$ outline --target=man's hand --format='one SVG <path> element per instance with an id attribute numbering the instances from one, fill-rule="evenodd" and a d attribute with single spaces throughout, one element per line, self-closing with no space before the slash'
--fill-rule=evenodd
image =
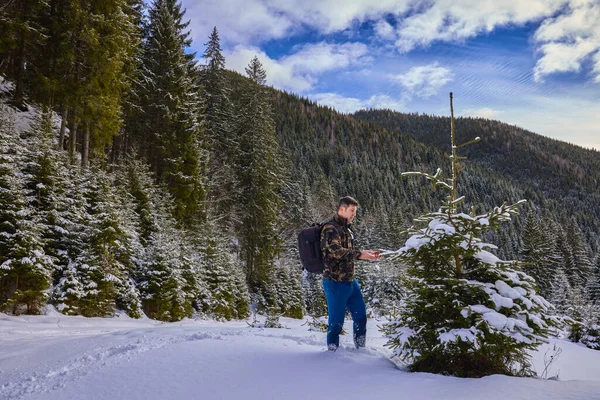
<path id="1" fill-rule="evenodd" d="M 359 259 L 362 260 L 376 261 L 380 258 L 379 251 L 366 250 L 362 250 Z"/>

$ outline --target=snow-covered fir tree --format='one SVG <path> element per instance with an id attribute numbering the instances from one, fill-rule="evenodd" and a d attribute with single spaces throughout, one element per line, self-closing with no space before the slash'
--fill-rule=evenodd
<path id="1" fill-rule="evenodd" d="M 236 120 L 232 101 L 230 84 L 226 78 L 225 61 L 221 48 L 218 30 L 214 27 L 209 37 L 203 56 L 207 64 L 200 71 L 204 101 L 204 117 L 203 122 L 207 138 L 207 145 L 211 154 L 208 168 L 207 191 L 207 201 L 211 208 L 211 212 L 221 220 L 221 226 L 227 229 L 231 229 L 234 222 L 240 218 L 240 210 L 235 206 L 238 187 L 238 178 L 235 170 L 236 156 L 239 151 L 239 142 L 235 136 L 236 130 Z"/>
<path id="2" fill-rule="evenodd" d="M 303 295 L 301 280 L 301 272 L 299 268 L 288 263 L 289 258 L 286 258 L 278 263 L 274 270 L 275 284 L 277 292 L 277 297 L 279 312 L 282 316 L 292 318 L 302 318 L 306 312 Z"/>
<path id="3" fill-rule="evenodd" d="M 55 290 L 55 296 L 60 308 L 68 305 L 67 313 L 88 316 L 101 316 L 112 315 L 118 306 L 132 316 L 140 316 L 139 299 L 134 287 L 132 274 L 134 270 L 132 252 L 136 246 L 131 243 L 124 220 L 122 202 L 113 186 L 113 177 L 100 170 L 86 172 L 82 187 L 87 204 L 89 219 L 86 224 L 84 247 L 80 254 L 74 258 L 67 268 L 66 274 Z M 73 284 L 77 289 L 68 290 Z"/>
<path id="4" fill-rule="evenodd" d="M 498 373 L 513 375 L 532 375 L 528 350 L 534 349 L 543 341 L 555 320 L 547 314 L 551 305 L 535 292 L 535 280 L 521 271 L 520 263 L 501 261 L 489 251 L 497 247 L 481 240 L 482 233 L 489 229 L 497 229 L 517 212 L 521 202 L 511 205 L 502 205 L 485 214 L 467 214 L 458 212 L 458 206 L 465 199 L 457 195 L 458 156 L 453 124 L 451 125 L 452 179 L 442 180 L 440 168 L 435 174 L 409 173 L 423 176 L 432 181 L 434 189 L 440 187 L 450 191 L 450 195 L 438 212 L 431 212 L 415 220 L 420 227 L 413 227 L 408 230 L 410 237 L 394 257 L 407 265 L 406 296 L 397 319 L 383 326 L 388 343 L 396 355 L 408 362 L 412 371 L 423 371 L 467 377 L 475 377 Z"/>
<path id="5" fill-rule="evenodd" d="M 560 307 L 562 314 L 570 317 L 566 320 L 568 328 L 568 338 L 575 343 L 580 341 L 586 329 L 592 322 L 593 317 L 591 310 L 591 305 L 585 297 L 581 288 L 575 288 L 569 287 L 565 297 L 565 301 Z"/>
<path id="6" fill-rule="evenodd" d="M 361 286 L 367 308 L 368 315 L 375 318 L 383 316 L 393 315 L 397 310 L 402 300 L 404 291 L 402 281 L 404 267 L 386 260 L 382 260 L 376 264 L 363 268 L 358 268 L 356 276 Z"/>
<path id="7" fill-rule="evenodd" d="M 217 319 L 241 319 L 250 315 L 250 298 L 244 275 L 240 264 L 228 250 L 226 236 L 218 232 L 214 223 L 207 222 L 207 226 L 204 228 L 207 235 L 200 240 L 200 251 L 202 258 L 202 267 L 201 271 L 202 277 L 208 286 L 209 291 L 200 300 L 200 308 L 208 315 Z"/>
<path id="8" fill-rule="evenodd" d="M 145 313 L 152 318 L 164 321 L 178 321 L 185 317 L 191 317 L 193 312 L 193 302 L 197 296 L 192 292 L 185 290 L 193 286 L 193 282 L 188 281 L 190 267 L 182 257 L 180 236 L 181 232 L 176 229 L 174 222 L 161 225 L 161 230 L 151 235 L 145 258 L 139 272 L 139 288 L 142 295 L 142 302 Z"/>
<path id="9" fill-rule="evenodd" d="M 567 242 L 571 250 L 573 257 L 572 262 L 566 270 L 567 276 L 572 287 L 577 288 L 585 289 L 588 280 L 591 274 L 592 268 L 592 264 L 590 258 L 590 253 L 587 242 L 580 228 L 574 219 L 571 219 L 567 226 L 566 232 Z"/>
<path id="10" fill-rule="evenodd" d="M 129 118 L 138 120 L 130 128 L 134 142 L 142 155 L 148 160 L 158 181 L 164 183 L 173 197 L 175 204 L 174 214 L 177 220 L 184 223 L 192 222 L 199 212 L 205 193 L 203 182 L 205 173 L 206 152 L 203 148 L 203 131 L 200 122 L 201 100 L 194 53 L 185 52 L 192 42 L 185 30 L 190 23 L 182 21 L 184 14 L 179 1 L 169 0 L 155 0 L 150 7 L 149 14 L 148 36 L 144 43 L 139 84 L 135 87 L 136 95 L 134 101 L 139 102 L 132 109 L 139 113 Z"/>
<path id="11" fill-rule="evenodd" d="M 521 259 L 523 262 L 524 271 L 535 279 L 538 286 L 538 292 L 545 298 L 549 298 L 551 293 L 552 279 L 555 275 L 557 269 L 561 268 L 559 257 L 555 249 L 552 238 L 548 237 L 539 222 L 530 210 L 527 216 L 523 230 L 522 237 Z"/>
<path id="12" fill-rule="evenodd" d="M 276 223 L 281 214 L 281 199 L 280 194 L 283 182 L 283 170 L 279 145 L 276 139 L 271 98 L 265 85 L 266 73 L 256 56 L 245 70 L 252 81 L 247 83 L 243 91 L 241 115 L 239 115 L 238 132 L 240 148 L 236 164 L 239 187 L 237 204 L 243 205 L 244 209 L 236 228 L 246 269 L 247 281 L 252 291 L 269 302 L 270 307 L 274 305 L 273 291 L 268 282 L 273 277 L 272 272 L 275 258 L 280 251 L 280 240 L 277 229 Z"/>
<path id="13" fill-rule="evenodd" d="M 51 283 L 51 276 L 54 266 L 52 258 L 44 253 L 44 245 L 42 237 L 44 226 L 28 202 L 28 192 L 23 171 L 18 168 L 24 166 L 24 154 L 26 150 L 15 128 L 14 123 L 7 115 L 2 104 L 0 107 L 0 308 L 15 314 L 38 314 L 47 299 L 47 290 Z"/>
<path id="14" fill-rule="evenodd" d="M 600 302 L 600 254 L 597 256 L 587 284 L 587 288 L 586 290 L 590 299 L 596 302 Z"/>
<path id="15" fill-rule="evenodd" d="M 318 317 L 327 315 L 327 306 L 324 292 L 321 281 L 322 277 L 318 274 L 314 274 L 304 270 L 302 274 L 302 280 L 303 296 L 305 300 L 307 313 L 314 317 Z"/>

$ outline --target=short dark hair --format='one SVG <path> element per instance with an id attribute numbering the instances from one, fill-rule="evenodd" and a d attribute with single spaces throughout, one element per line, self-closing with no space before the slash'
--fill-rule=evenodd
<path id="1" fill-rule="evenodd" d="M 351 205 L 357 206 L 358 207 L 359 206 L 359 202 L 353 198 L 349 196 L 346 196 L 339 199 L 338 208 L 341 207 L 347 208 L 348 207 Z"/>

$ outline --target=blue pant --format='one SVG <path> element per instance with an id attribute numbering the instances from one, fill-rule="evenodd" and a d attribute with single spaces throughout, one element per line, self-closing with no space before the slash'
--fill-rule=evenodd
<path id="1" fill-rule="evenodd" d="M 328 324 L 327 345 L 339 346 L 339 336 L 342 330 L 344 322 L 346 309 L 350 311 L 353 321 L 353 326 L 354 342 L 357 347 L 363 347 L 365 342 L 367 317 L 366 316 L 366 308 L 363 296 L 358 282 L 355 278 L 352 282 L 338 282 L 323 278 L 322 282 L 327 302 L 328 310 Z"/>

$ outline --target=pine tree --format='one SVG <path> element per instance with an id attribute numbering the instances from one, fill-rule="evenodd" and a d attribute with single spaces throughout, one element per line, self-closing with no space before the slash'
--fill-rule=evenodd
<path id="1" fill-rule="evenodd" d="M 281 200 L 280 193 L 282 185 L 283 172 L 279 147 L 275 137 L 275 127 L 273 119 L 272 101 L 261 79 L 266 74 L 256 57 L 248 68 L 252 82 L 248 83 L 243 93 L 241 114 L 239 118 L 239 134 L 240 150 L 236 163 L 238 180 L 240 187 L 236 204 L 244 204 L 244 210 L 236 230 L 240 238 L 242 254 L 245 261 L 247 280 L 252 291 L 260 293 L 266 298 L 269 290 L 267 282 L 271 277 L 274 259 L 280 250 L 280 243 L 276 227 L 276 223 L 280 215 Z"/>
<path id="2" fill-rule="evenodd" d="M 274 282 L 276 287 L 278 304 L 277 309 L 279 315 L 286 317 L 299 319 L 303 317 L 306 311 L 304 301 L 302 294 L 301 275 L 300 270 L 289 265 L 285 262 L 281 262 L 274 270 Z"/>
<path id="3" fill-rule="evenodd" d="M 201 77 L 203 85 L 204 109 L 204 123 L 210 155 L 210 161 L 208 171 L 208 186 L 207 201 L 214 215 L 221 220 L 221 226 L 229 230 L 235 221 L 239 219 L 240 210 L 234 206 L 236 200 L 235 196 L 238 186 L 237 177 L 235 171 L 236 156 L 238 152 L 239 144 L 235 137 L 235 127 L 234 108 L 231 98 L 231 90 L 225 75 L 225 59 L 222 53 L 217 27 L 214 27 L 203 55 L 207 63 L 201 71 Z"/>
<path id="4" fill-rule="evenodd" d="M 190 46 L 189 32 L 184 32 L 190 22 L 182 23 L 183 14 L 180 2 L 169 0 L 155 0 L 149 12 L 149 33 L 144 45 L 140 83 L 135 89 L 139 115 L 130 116 L 129 120 L 138 120 L 137 124 L 128 127 L 131 131 L 132 139 L 139 149 L 142 155 L 147 158 L 158 181 L 166 184 L 175 202 L 175 217 L 179 222 L 186 223 L 198 217 L 199 207 L 205 196 L 203 183 L 205 171 L 206 155 L 202 147 L 203 135 L 200 120 L 199 86 L 194 58 L 196 53 L 186 53 L 186 48 Z"/>
<path id="5" fill-rule="evenodd" d="M 34 211 L 27 203 L 27 192 L 22 171 L 17 168 L 23 165 L 23 157 L 25 149 L 17 133 L 13 122 L 6 117 L 5 110 L 1 106 L 0 111 L 0 298 L 0 308 L 9 310 L 15 314 L 38 314 L 45 303 L 47 296 L 46 292 L 51 282 L 51 274 L 54 267 L 52 258 L 44 254 L 42 234 L 44 228 Z"/>
<path id="6" fill-rule="evenodd" d="M 573 255 L 573 264 L 566 271 L 570 283 L 573 288 L 577 288 L 583 291 L 591 274 L 592 266 L 586 241 L 581 230 L 574 219 L 572 219 L 567 226 L 566 234 L 567 240 Z"/>
<path id="7" fill-rule="evenodd" d="M 583 291 L 579 288 L 569 288 L 566 297 L 565 302 L 562 308 L 563 314 L 568 317 L 567 322 L 569 329 L 569 333 L 568 338 L 574 342 L 580 342 L 590 327 L 598 322 L 598 313 L 595 306 L 585 298 Z"/>
<path id="8" fill-rule="evenodd" d="M 123 217 L 122 201 L 113 187 L 112 177 L 99 169 L 89 173 L 82 188 L 86 199 L 88 220 L 84 234 L 84 247 L 69 265 L 55 292 L 56 302 L 69 313 L 87 316 L 103 316 L 112 315 L 117 307 L 137 318 L 140 314 L 139 296 L 134 287 L 132 274 L 134 270 L 132 252 L 133 247 Z"/>
<path id="9" fill-rule="evenodd" d="M 327 315 L 327 306 L 324 291 L 321 282 L 321 276 L 304 271 L 303 270 L 302 278 L 303 296 L 305 300 L 307 313 L 314 317 L 318 317 Z"/>
<path id="10" fill-rule="evenodd" d="M 5 3 L 0 10 L 0 32 L 0 60 L 0 74 L 4 75 L 15 83 L 15 88 L 12 102 L 19 107 L 23 106 L 27 83 L 26 78 L 27 70 L 26 66 L 33 56 L 35 45 L 43 41 L 43 33 L 39 27 L 38 14 L 47 7 L 47 2 L 39 0 L 23 0 Z"/>
<path id="11" fill-rule="evenodd" d="M 408 173 L 414 175 L 421 175 L 432 181 L 434 189 L 440 187 L 449 190 L 451 194 L 438 212 L 431 212 L 415 220 L 425 228 L 410 228 L 407 233 L 411 235 L 404 246 L 394 256 L 408 265 L 406 284 L 407 295 L 397 320 L 383 326 L 389 346 L 395 350 L 395 354 L 408 361 L 412 371 L 423 371 L 473 377 L 497 373 L 513 375 L 532 375 L 527 351 L 537 347 L 554 321 L 546 314 L 551 305 L 534 291 L 535 280 L 522 272 L 517 262 L 503 262 L 487 250 L 496 248 L 480 239 L 483 230 L 496 229 L 516 213 L 521 202 L 509 206 L 505 204 L 481 215 L 459 213 L 457 207 L 465 198 L 457 196 L 457 174 L 459 168 L 453 118 L 452 117 L 451 140 L 452 179 L 442 180 L 440 168 L 436 174 Z"/>
<path id="12" fill-rule="evenodd" d="M 202 278 L 208 285 L 209 291 L 201 301 L 201 309 L 214 318 L 228 320 L 246 318 L 250 313 L 250 298 L 240 266 L 229 251 L 226 244 L 227 240 L 226 236 L 216 228 L 217 224 L 213 220 L 208 220 L 202 230 L 204 234 L 198 239 L 202 257 Z"/>
<path id="13" fill-rule="evenodd" d="M 367 307 L 367 313 L 373 317 L 379 317 L 393 315 L 399 307 L 404 294 L 404 290 L 401 279 L 402 275 L 402 268 L 385 260 L 381 260 L 378 264 L 357 270 L 357 279 L 360 283 Z"/>
<path id="14" fill-rule="evenodd" d="M 596 257 L 596 261 L 594 267 L 589 278 L 586 291 L 588 295 L 591 300 L 596 302 L 600 302 L 600 254 Z"/>
<path id="15" fill-rule="evenodd" d="M 527 216 L 522 235 L 523 246 L 521 250 L 522 260 L 524 264 L 524 271 L 535 279 L 537 283 L 540 295 L 547 299 L 550 294 L 551 282 L 551 278 L 553 274 L 552 267 L 549 258 L 552 248 L 552 244 L 548 242 L 539 223 L 530 210 Z"/>

